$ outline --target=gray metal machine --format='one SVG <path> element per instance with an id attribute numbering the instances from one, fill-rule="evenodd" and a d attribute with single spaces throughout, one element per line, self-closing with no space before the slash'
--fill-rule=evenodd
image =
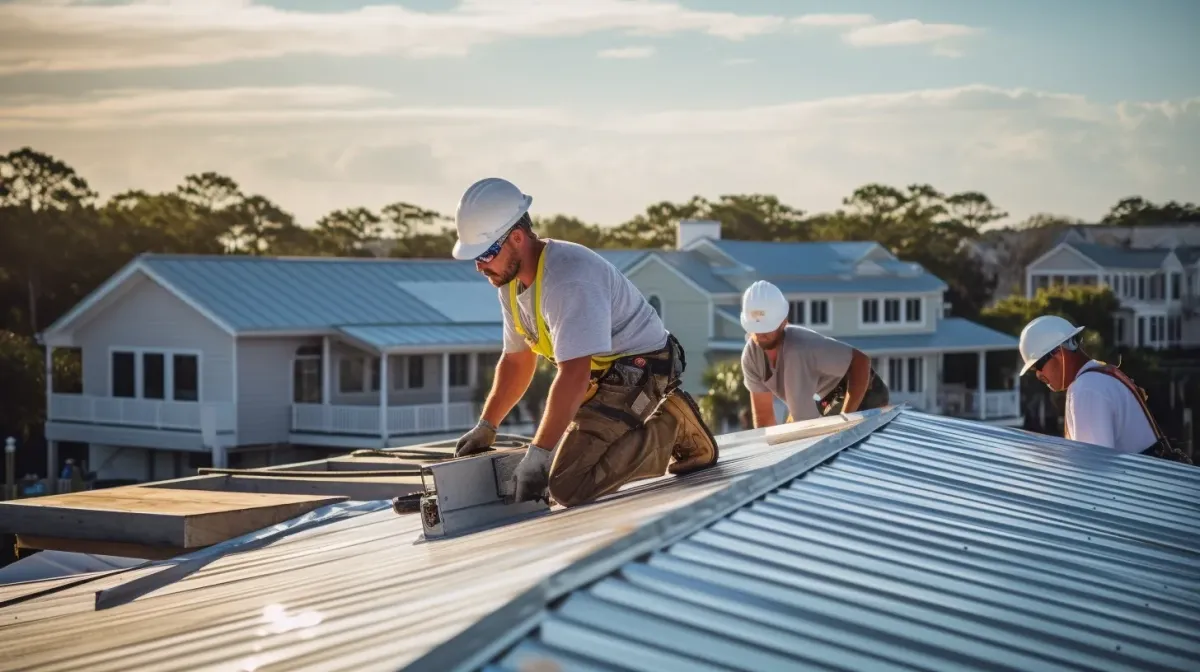
<path id="1" fill-rule="evenodd" d="M 549 511 L 548 501 L 540 500 L 519 503 L 514 500 L 513 472 L 525 454 L 524 448 L 495 450 L 476 455 L 423 466 L 421 472 L 423 492 L 420 498 L 419 507 L 425 539 L 433 539 L 454 536 L 499 524 L 503 524 Z"/>

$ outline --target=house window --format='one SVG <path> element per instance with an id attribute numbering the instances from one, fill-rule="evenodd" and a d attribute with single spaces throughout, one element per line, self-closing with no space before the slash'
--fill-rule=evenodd
<path id="1" fill-rule="evenodd" d="M 1140 300 L 1146 300 L 1146 278 L 1145 274 L 1137 277 L 1137 298 Z"/>
<path id="2" fill-rule="evenodd" d="M 811 325 L 816 326 L 829 326 L 829 308 L 828 301 L 824 299 L 815 299 L 810 302 L 810 309 Z"/>
<path id="3" fill-rule="evenodd" d="M 111 373 L 112 397 L 136 398 L 136 373 L 135 354 L 131 352 L 112 352 Z"/>
<path id="4" fill-rule="evenodd" d="M 875 324 L 879 322 L 879 299 L 862 299 L 862 308 L 861 319 L 864 324 Z"/>
<path id="5" fill-rule="evenodd" d="M 659 316 L 661 319 L 662 313 L 662 303 L 660 299 L 657 295 L 651 295 L 648 299 L 648 303 Z"/>
<path id="6" fill-rule="evenodd" d="M 801 300 L 789 302 L 789 322 L 793 324 L 802 325 L 806 324 L 806 302 Z"/>
<path id="7" fill-rule="evenodd" d="M 888 374 L 888 387 L 893 390 L 898 392 L 902 392 L 904 379 L 903 375 L 904 371 L 904 360 L 899 358 L 889 359 Z"/>
<path id="8" fill-rule="evenodd" d="M 911 357 L 907 359 L 908 371 L 908 392 L 924 392 L 923 377 L 923 358 L 919 357 Z"/>
<path id="9" fill-rule="evenodd" d="M 922 299 L 918 298 L 910 298 L 905 300 L 905 321 L 912 323 L 920 323 L 922 320 Z"/>
<path id="10" fill-rule="evenodd" d="M 301 346 L 297 351 L 293 363 L 293 403 L 318 403 L 322 402 L 323 382 L 322 352 L 319 347 L 311 346 Z"/>
<path id="11" fill-rule="evenodd" d="M 425 357 L 419 356 L 409 356 L 406 363 L 407 369 L 407 383 L 409 389 L 420 389 L 424 387 L 424 371 Z"/>
<path id="12" fill-rule="evenodd" d="M 344 393 L 355 393 L 379 391 L 381 362 L 378 357 L 358 356 L 351 355 L 339 357 L 339 392 Z M 369 378 L 370 387 L 366 387 Z"/>
<path id="13" fill-rule="evenodd" d="M 166 373 L 165 356 L 161 353 L 148 353 L 142 353 L 142 397 L 148 399 L 165 399 L 166 389 Z"/>
<path id="14" fill-rule="evenodd" d="M 198 360 L 197 355 L 181 354 L 172 354 L 172 361 L 171 375 L 172 383 L 172 399 L 176 401 L 199 401 L 199 383 Z"/>
<path id="15" fill-rule="evenodd" d="M 1125 319 L 1121 316 L 1114 317 L 1114 338 L 1116 343 L 1121 344 L 1125 344 Z"/>
<path id="16" fill-rule="evenodd" d="M 900 303 L 899 299 L 886 299 L 884 302 L 884 321 L 888 323 L 900 322 Z"/>
<path id="17" fill-rule="evenodd" d="M 466 387 L 469 383 L 469 355 L 464 353 L 449 354 L 449 385 L 452 387 Z"/>
<path id="18" fill-rule="evenodd" d="M 1181 298 L 1182 290 L 1182 277 L 1180 273 L 1171 273 L 1170 300 L 1178 300 Z"/>

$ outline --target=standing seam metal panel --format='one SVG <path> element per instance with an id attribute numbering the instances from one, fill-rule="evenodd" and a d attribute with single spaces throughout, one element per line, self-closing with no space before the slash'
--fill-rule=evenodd
<path id="1" fill-rule="evenodd" d="M 546 612 L 537 628 L 485 669 L 514 670 L 545 657 L 571 670 L 978 669 L 1011 670 L 1200 670 L 1200 470 L 1142 456 L 1116 455 L 1004 428 L 985 428 L 909 412 L 833 459 L 713 524 L 572 594 Z"/>

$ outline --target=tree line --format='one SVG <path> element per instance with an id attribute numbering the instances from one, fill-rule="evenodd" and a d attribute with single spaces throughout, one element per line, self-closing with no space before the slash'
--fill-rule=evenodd
<path id="1" fill-rule="evenodd" d="M 0 379 L 7 381 L 0 391 L 0 433 L 31 437 L 44 421 L 42 355 L 32 338 L 135 256 L 143 252 L 258 255 L 385 256 L 408 258 L 448 258 L 456 236 L 450 215 L 400 200 L 380 208 L 355 207 L 335 210 L 307 225 L 266 195 L 246 192 L 234 177 L 211 172 L 186 175 L 173 190 L 155 193 L 134 189 L 101 199 L 80 172 L 56 157 L 26 146 L 0 156 Z M 970 243 L 997 235 L 984 227 L 1009 216 L 980 191 L 945 193 L 928 184 L 897 186 L 869 183 L 851 192 L 833 212 L 810 212 L 765 194 L 733 194 L 654 203 L 624 223 L 606 227 L 564 214 L 534 217 L 539 233 L 599 248 L 673 248 L 676 222 L 686 217 L 720 221 L 724 239 L 807 241 L 876 241 L 906 261 L 917 262 L 948 283 L 953 314 L 976 319 L 991 299 L 995 282 L 970 255 Z M 1135 196 L 1115 203 L 1101 223 L 1141 226 L 1200 219 L 1200 207 L 1190 203 L 1155 204 Z M 1052 233 L 1079 220 L 1040 214 L 1010 227 Z M 78 369 L 64 359 L 56 376 L 65 389 L 77 384 Z M 1046 250 L 1019 250 L 1005 263 L 1023 265 Z"/>

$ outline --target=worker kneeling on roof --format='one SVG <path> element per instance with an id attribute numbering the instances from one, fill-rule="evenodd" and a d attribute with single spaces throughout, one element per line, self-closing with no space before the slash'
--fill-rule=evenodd
<path id="1" fill-rule="evenodd" d="M 1145 392 L 1116 367 L 1089 357 L 1080 346 L 1077 336 L 1084 330 L 1057 316 L 1049 315 L 1036 318 L 1023 328 L 1018 346 L 1024 362 L 1021 376 L 1032 370 L 1040 381 L 1056 392 L 1066 391 L 1065 438 L 1101 446 L 1127 453 L 1143 453 L 1174 460 L 1191 463 L 1187 455 L 1172 447 L 1159 428 L 1145 402 Z"/>
<path id="2" fill-rule="evenodd" d="M 741 324 L 749 335 L 741 359 L 744 383 L 750 393 L 754 427 L 775 425 L 774 397 L 778 397 L 786 403 L 789 413 L 788 421 L 802 421 L 826 415 L 878 408 L 889 404 L 889 389 L 872 368 L 868 357 L 856 348 L 807 328 L 788 324 L 790 304 L 778 287 L 767 281 L 757 281 L 743 293 Z"/>
<path id="3" fill-rule="evenodd" d="M 550 497 L 566 507 L 581 504 L 614 491 L 630 480 L 691 472 L 714 465 L 718 456 L 717 443 L 702 419 L 694 400 L 678 386 L 686 364 L 683 349 L 639 290 L 616 267 L 587 247 L 566 241 L 539 238 L 533 231 L 528 211 L 532 199 L 507 180 L 489 177 L 468 187 L 457 208 L 456 221 L 458 236 L 452 255 L 461 260 L 474 259 L 476 268 L 498 289 L 503 318 L 504 352 L 496 367 L 493 384 L 478 424 L 458 441 L 456 457 L 488 451 L 495 438 L 498 425 L 529 388 L 539 354 L 558 368 L 536 433 L 515 473 L 517 501 Z"/>

